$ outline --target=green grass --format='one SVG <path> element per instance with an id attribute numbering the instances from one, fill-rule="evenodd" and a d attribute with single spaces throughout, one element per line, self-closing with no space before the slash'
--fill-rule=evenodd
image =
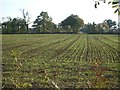
<path id="1" fill-rule="evenodd" d="M 54 88 L 58 89 L 63 88 L 113 88 L 118 88 L 118 60 L 119 58 L 118 53 L 119 51 L 117 47 L 118 47 L 118 36 L 116 35 L 101 35 L 73 34 L 34 34 L 26 34 L 28 35 L 23 34 L 21 35 L 3 35 L 2 38 L 2 54 L 3 52 L 2 59 L 3 76 L 2 81 L 4 89 L 5 88 L 31 88 L 29 87 L 35 88 L 33 87 L 42 88 Z"/>

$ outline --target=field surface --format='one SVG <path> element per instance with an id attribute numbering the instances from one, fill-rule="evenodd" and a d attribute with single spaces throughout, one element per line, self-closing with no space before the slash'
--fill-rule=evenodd
<path id="1" fill-rule="evenodd" d="M 63 88 L 118 88 L 119 67 L 118 62 L 119 57 L 118 55 L 119 51 L 118 46 L 118 35 L 101 35 L 93 34 L 95 35 L 81 34 L 32 34 L 24 35 L 26 34 L 22 34 L 20 35 L 3 35 L 2 38 L 2 62 L 3 76 L 2 80 L 3 84 L 3 87 L 8 88 L 54 88 L 58 89 Z"/>

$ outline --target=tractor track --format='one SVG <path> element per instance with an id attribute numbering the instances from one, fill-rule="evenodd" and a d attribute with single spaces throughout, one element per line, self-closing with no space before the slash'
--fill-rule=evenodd
<path id="1" fill-rule="evenodd" d="M 36 54 L 35 53 L 37 53 L 38 52 L 39 54 L 44 54 L 46 52 L 50 50 L 51 50 L 56 47 L 50 47 L 56 44 L 55 44 L 62 43 L 72 38 L 72 36 L 68 37 L 62 40 L 57 40 L 57 41 L 53 42 L 52 43 L 46 44 L 45 45 L 36 48 L 25 51 L 22 54 L 23 57 L 27 55 L 30 55 L 30 57 L 36 56 Z M 35 55 L 32 56 L 32 54 L 31 53 L 34 53 Z M 44 51 L 42 52 L 42 51 Z M 41 52 L 40 52 L 41 51 Z M 31 54 L 31 55 L 30 54 Z"/>

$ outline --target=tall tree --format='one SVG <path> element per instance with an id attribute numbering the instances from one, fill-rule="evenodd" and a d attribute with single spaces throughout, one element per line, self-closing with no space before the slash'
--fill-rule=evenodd
<path id="1" fill-rule="evenodd" d="M 111 27 L 112 27 L 116 25 L 117 23 L 116 22 L 111 20 L 111 19 L 106 20 L 108 19 L 104 20 L 104 24 L 105 22 L 108 26 L 110 31 Z"/>
<path id="2" fill-rule="evenodd" d="M 3 21 L 1 25 L 2 27 L 2 33 L 11 33 L 12 31 L 11 25 L 12 19 L 11 17 L 3 17 L 3 19 L 2 17 Z"/>
<path id="3" fill-rule="evenodd" d="M 25 23 L 25 20 L 20 18 L 15 18 L 11 19 L 13 18 L 8 18 L 6 22 L 5 20 L 2 24 L 2 33 L 14 33 L 12 34 L 19 33 L 26 33 L 26 28 L 24 27 L 26 27 L 24 23 Z"/>
<path id="4" fill-rule="evenodd" d="M 31 22 L 30 23 L 31 16 L 28 11 L 25 11 L 25 9 L 20 9 L 22 12 L 23 18 L 25 22 L 24 23 L 26 27 L 26 33 L 28 33 L 29 25 Z"/>
<path id="5" fill-rule="evenodd" d="M 52 29 L 53 31 L 56 27 L 56 25 L 52 22 L 52 18 L 50 17 L 49 16 L 47 12 L 43 12 L 43 11 L 39 14 L 41 15 L 38 15 L 36 20 L 35 20 L 33 25 L 31 25 L 35 28 L 33 29 L 36 30 L 36 33 L 42 33 L 49 32 L 53 32 Z"/>
<path id="6" fill-rule="evenodd" d="M 81 18 L 80 19 L 78 15 L 72 15 L 74 14 L 71 15 L 61 22 L 60 26 L 65 30 L 68 32 L 71 30 L 72 30 L 72 32 L 76 33 L 80 30 L 80 26 L 81 28 L 84 24 L 84 22 Z"/>

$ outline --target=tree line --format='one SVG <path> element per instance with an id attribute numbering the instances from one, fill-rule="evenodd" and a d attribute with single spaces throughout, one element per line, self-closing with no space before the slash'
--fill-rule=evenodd
<path id="1" fill-rule="evenodd" d="M 98 34 L 102 33 L 100 34 L 105 33 L 112 33 L 110 34 L 115 33 L 119 33 L 119 31 L 118 24 L 114 21 L 113 21 L 110 19 L 107 20 L 107 19 L 102 22 L 103 23 L 95 24 L 94 21 L 91 25 L 91 23 L 85 24 L 83 28 L 80 30 L 85 33 L 89 33 L 92 34 L 90 33 L 95 34 L 97 33 Z"/>
<path id="2" fill-rule="evenodd" d="M 116 22 L 109 19 L 108 20 L 104 20 L 102 23 L 96 24 L 94 22 L 91 24 L 92 23 L 84 24 L 84 20 L 77 15 L 74 15 L 72 14 L 62 21 L 57 25 L 52 22 L 52 18 L 49 16 L 47 12 L 42 11 L 37 17 L 34 21 L 32 26 L 33 27 L 29 28 L 30 20 L 30 14 L 23 9 L 22 11 L 23 17 L 24 18 L 14 18 L 12 19 L 11 17 L 7 17 L 7 20 L 2 22 L 0 25 L 1 25 L 1 29 L 3 34 L 26 34 L 31 33 L 35 34 L 44 33 L 118 33 L 118 29 L 117 24 Z"/>

